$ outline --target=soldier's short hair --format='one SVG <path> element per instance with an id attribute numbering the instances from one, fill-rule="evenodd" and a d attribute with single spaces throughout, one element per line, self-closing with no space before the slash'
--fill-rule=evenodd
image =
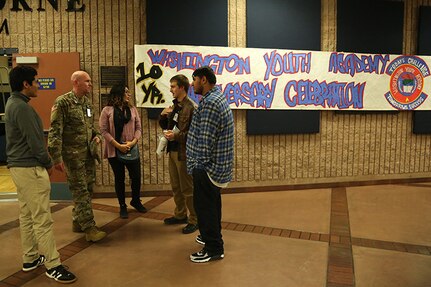
<path id="1" fill-rule="evenodd" d="M 9 72 L 9 80 L 12 91 L 17 91 L 21 92 L 24 88 L 24 84 L 22 83 L 26 82 L 30 85 L 32 85 L 32 83 L 35 79 L 35 77 L 37 73 L 36 69 L 30 66 L 20 65 L 19 65 L 15 67 Z"/>

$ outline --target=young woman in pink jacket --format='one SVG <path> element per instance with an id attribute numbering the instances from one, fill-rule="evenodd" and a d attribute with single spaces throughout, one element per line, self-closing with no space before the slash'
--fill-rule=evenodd
<path id="1" fill-rule="evenodd" d="M 129 204 L 139 212 L 145 213 L 147 210 L 142 204 L 140 199 L 141 179 L 141 167 L 139 151 L 137 144 L 141 136 L 141 121 L 137 109 L 130 102 L 131 95 L 127 86 L 119 84 L 112 87 L 109 97 L 107 106 L 103 108 L 99 121 L 100 130 L 104 138 L 104 150 L 103 157 L 107 158 L 115 177 L 115 190 L 120 207 L 120 218 L 128 218 L 127 206 L 125 202 L 125 167 L 128 170 L 131 181 L 132 199 Z M 118 155 L 130 153 L 134 148 L 138 156 L 127 161 L 122 160 Z"/>

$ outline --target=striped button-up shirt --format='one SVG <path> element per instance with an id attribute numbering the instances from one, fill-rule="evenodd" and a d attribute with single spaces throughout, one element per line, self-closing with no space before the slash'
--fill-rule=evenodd
<path id="1" fill-rule="evenodd" d="M 202 97 L 198 107 L 193 114 L 191 125 L 188 133 L 186 154 L 187 156 L 187 169 L 189 174 L 192 174 L 193 169 L 202 169 L 206 171 L 212 180 L 222 184 L 232 181 L 233 158 L 234 152 L 234 124 L 232 112 L 224 96 L 218 87 L 215 87 Z"/>

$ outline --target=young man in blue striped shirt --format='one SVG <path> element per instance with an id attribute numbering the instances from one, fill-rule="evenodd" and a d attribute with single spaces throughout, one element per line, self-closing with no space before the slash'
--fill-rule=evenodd
<path id="1" fill-rule="evenodd" d="M 200 94 L 202 97 L 198 107 L 193 114 L 191 126 L 188 135 L 186 152 L 188 173 L 193 174 L 194 192 L 194 206 L 197 214 L 200 234 L 196 241 L 206 244 L 200 252 L 190 254 L 191 262 L 201 263 L 225 258 L 221 230 L 221 188 L 225 188 L 232 179 L 233 158 L 234 150 L 234 126 L 233 115 L 224 95 L 216 85 L 216 77 L 211 67 L 205 66 L 194 70 L 192 84 L 195 94 Z"/>

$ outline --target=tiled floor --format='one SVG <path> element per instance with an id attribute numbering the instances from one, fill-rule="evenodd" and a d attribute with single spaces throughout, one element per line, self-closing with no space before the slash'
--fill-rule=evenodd
<path id="1" fill-rule="evenodd" d="M 130 210 L 128 220 L 119 219 L 116 199 L 94 199 L 93 204 L 97 223 L 110 235 L 102 242 L 90 244 L 84 240 L 82 234 L 72 233 L 70 216 L 72 207 L 70 203 L 52 203 L 56 241 L 64 262 L 79 277 L 73 286 L 236 286 L 296 286 L 301 287 L 324 286 L 392 287 L 431 286 L 431 184 L 412 184 L 408 185 L 382 185 L 326 189 L 292 190 L 287 191 L 223 194 L 223 237 L 225 241 L 225 260 L 196 265 L 188 260 L 188 255 L 201 249 L 193 240 L 197 234 L 181 235 L 181 226 L 165 226 L 162 220 L 171 215 L 174 205 L 171 196 L 143 197 L 144 205 L 151 210 L 143 215 Z M 45 275 L 42 267 L 26 274 L 21 271 L 21 250 L 19 237 L 18 202 L 0 202 L 0 286 L 59 286 Z"/>

